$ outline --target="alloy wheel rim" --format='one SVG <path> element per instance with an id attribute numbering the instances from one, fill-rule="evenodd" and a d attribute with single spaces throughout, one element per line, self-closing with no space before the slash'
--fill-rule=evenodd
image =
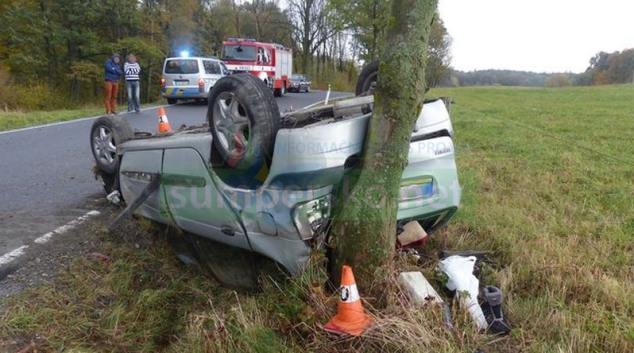
<path id="1" fill-rule="evenodd" d="M 212 120 L 220 143 L 225 150 L 231 153 L 235 150 L 238 141 L 245 149 L 249 141 L 249 133 L 250 129 L 249 122 L 249 118 L 245 108 L 241 101 L 232 92 L 223 92 L 218 97 L 214 103 Z"/>
<path id="2" fill-rule="evenodd" d="M 98 160 L 102 162 L 103 164 L 110 165 L 114 163 L 116 159 L 116 145 L 113 134 L 112 130 L 105 126 L 101 125 L 96 129 L 93 135 L 93 149 Z"/>

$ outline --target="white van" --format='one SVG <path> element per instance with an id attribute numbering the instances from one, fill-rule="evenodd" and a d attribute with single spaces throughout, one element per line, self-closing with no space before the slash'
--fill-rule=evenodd
<path id="1" fill-rule="evenodd" d="M 172 57 L 165 60 L 162 73 L 161 86 L 162 96 L 167 99 L 169 104 L 175 104 L 179 100 L 192 99 L 201 100 L 206 99 L 209 92 L 217 80 L 230 73 L 224 63 L 218 59 L 207 57 Z"/>

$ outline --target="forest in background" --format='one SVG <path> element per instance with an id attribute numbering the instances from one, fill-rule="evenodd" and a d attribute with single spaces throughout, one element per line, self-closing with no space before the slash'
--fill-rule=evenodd
<path id="1" fill-rule="evenodd" d="M 390 0 L 287 0 L 283 2 L 273 0 L 0 0 L 0 75 L 0 109 L 8 110 L 17 109 L 31 110 L 75 107 L 100 102 L 103 88 L 103 63 L 114 51 L 123 56 L 135 53 L 142 68 L 141 83 L 143 103 L 160 99 L 159 83 L 164 59 L 187 49 L 192 55 L 219 56 L 222 41 L 230 37 L 252 38 L 282 44 L 294 50 L 294 71 L 309 74 L 317 88 L 325 88 L 329 84 L 336 90 L 349 90 L 354 87 L 360 64 L 378 57 L 389 21 Z M 435 22 L 429 53 L 428 81 L 433 87 L 445 76 L 450 64 L 449 49 L 451 40 L 439 17 Z"/>
<path id="2" fill-rule="evenodd" d="M 623 84 L 634 84 L 634 49 L 627 49 L 622 51 L 618 51 L 611 53 L 599 52 L 589 60 L 589 65 L 585 72 L 581 73 L 542 73 L 508 70 L 480 70 L 467 72 L 449 69 L 447 75 L 441 80 L 440 85 L 448 87 L 471 86 L 522 86 L 545 87 L 585 86 L 596 85 Z"/>
<path id="3" fill-rule="evenodd" d="M 142 67 L 142 102 L 147 103 L 160 99 L 160 76 L 164 59 L 186 49 L 193 55 L 218 56 L 222 41 L 229 37 L 255 38 L 262 41 L 279 43 L 294 49 L 294 71 L 309 74 L 316 87 L 324 89 L 330 84 L 334 90 L 353 90 L 361 64 L 379 57 L 389 20 L 390 0 L 86 0 L 0 0 L 0 19 L 4 25 L 0 29 L 0 110 L 33 110 L 69 108 L 100 104 L 103 81 L 103 63 L 114 51 L 121 54 L 136 53 Z M 540 73 L 505 70 L 486 70 L 466 72 L 451 69 L 451 37 L 438 15 L 430 39 L 426 76 L 427 86 L 523 86 L 554 87 L 632 83 L 634 79 L 634 48 L 612 53 L 600 52 L 590 59 L 588 69 L 583 73 Z"/>

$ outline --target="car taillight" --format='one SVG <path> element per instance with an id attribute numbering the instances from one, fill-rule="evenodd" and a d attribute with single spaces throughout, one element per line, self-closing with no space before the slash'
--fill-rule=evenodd
<path id="1" fill-rule="evenodd" d="M 201 77 L 198 81 L 199 91 L 200 93 L 204 93 L 205 89 L 205 82 Z"/>
<path id="2" fill-rule="evenodd" d="M 202 78 L 198 80 L 198 85 L 200 86 L 204 86 L 205 83 L 203 79 Z"/>
<path id="3" fill-rule="evenodd" d="M 160 84 L 163 88 L 166 84 L 166 80 L 163 78 L 161 78 L 160 83 Z"/>

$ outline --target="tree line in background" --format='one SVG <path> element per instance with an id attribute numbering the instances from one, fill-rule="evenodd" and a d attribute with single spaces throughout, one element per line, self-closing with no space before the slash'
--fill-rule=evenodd
<path id="1" fill-rule="evenodd" d="M 323 88 L 330 83 L 334 89 L 348 89 L 354 85 L 360 62 L 376 59 L 382 49 L 390 17 L 391 0 L 285 0 L 283 9 L 279 0 L 0 0 L 0 19 L 4 25 L 0 29 L 0 100 L 4 105 L 0 109 L 46 109 L 76 106 L 100 101 L 103 87 L 103 63 L 114 51 L 124 56 L 134 52 L 141 65 L 142 101 L 149 102 L 160 98 L 159 83 L 164 58 L 188 49 L 192 55 L 219 56 L 222 41 L 230 37 L 255 38 L 261 41 L 283 44 L 294 50 L 294 71 L 310 74 L 315 82 Z M 451 40 L 441 20 L 437 17 L 430 42 L 428 80 L 432 87 L 439 83 L 450 66 L 449 48 Z"/>
<path id="2" fill-rule="evenodd" d="M 554 87 L 623 84 L 634 83 L 634 49 L 628 49 L 623 51 L 617 51 L 612 53 L 600 52 L 590 59 L 588 67 L 584 73 L 539 73 L 523 71 L 503 70 L 480 70 L 467 72 L 450 69 L 439 85 L 452 87 L 463 86 L 517 86 Z"/>

